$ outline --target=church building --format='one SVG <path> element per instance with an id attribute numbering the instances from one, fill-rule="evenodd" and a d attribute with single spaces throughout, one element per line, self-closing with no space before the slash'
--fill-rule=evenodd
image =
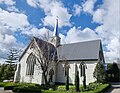
<path id="1" fill-rule="evenodd" d="M 78 83 L 82 84 L 83 79 L 82 70 L 81 68 L 84 63 L 85 67 L 86 83 L 88 84 L 95 81 L 95 77 L 94 79 L 93 74 L 96 65 L 99 61 L 100 62 L 103 64 L 105 63 L 104 58 L 103 51 L 102 47 L 101 40 L 96 40 L 81 42 L 65 44 L 61 44 L 61 40 L 59 36 L 58 25 L 58 19 L 56 19 L 56 21 L 54 29 L 53 37 L 51 41 L 52 42 L 45 41 L 41 39 L 34 37 L 33 37 L 31 41 L 27 47 L 22 54 L 19 60 L 19 64 L 17 65 L 17 69 L 15 73 L 14 80 L 16 82 L 21 82 L 32 83 L 43 84 L 45 83 L 45 79 L 43 75 L 43 69 L 48 68 L 47 69 L 47 79 L 51 79 L 50 81 L 55 84 L 64 84 L 66 79 L 66 67 L 64 66 L 67 66 L 67 73 L 69 77 L 69 83 L 71 84 L 75 84 L 75 78 L 76 72 L 77 70 L 79 72 L 80 82 Z M 42 68 L 41 65 L 41 64 L 44 64 L 45 66 L 46 67 Z"/>

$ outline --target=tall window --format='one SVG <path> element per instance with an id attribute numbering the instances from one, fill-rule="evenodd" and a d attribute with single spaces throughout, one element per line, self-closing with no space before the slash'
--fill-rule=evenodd
<path id="1" fill-rule="evenodd" d="M 33 56 L 32 52 L 28 57 L 26 63 L 27 63 L 26 74 L 27 75 L 34 75 L 34 66 L 36 62 L 36 58 L 34 54 Z"/>

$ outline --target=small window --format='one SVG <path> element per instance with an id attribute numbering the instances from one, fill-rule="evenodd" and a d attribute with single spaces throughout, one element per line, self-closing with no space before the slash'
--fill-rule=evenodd
<path id="1" fill-rule="evenodd" d="M 27 59 L 26 64 L 27 62 L 26 75 L 34 75 L 34 66 L 36 62 L 36 58 L 35 55 L 31 54 L 30 54 Z"/>

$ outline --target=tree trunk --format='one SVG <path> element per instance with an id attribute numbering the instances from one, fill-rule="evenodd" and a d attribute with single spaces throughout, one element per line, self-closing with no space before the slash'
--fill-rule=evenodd
<path id="1" fill-rule="evenodd" d="M 69 76 L 67 74 L 66 79 L 66 84 L 65 82 L 66 87 L 66 91 L 70 90 L 69 89 Z"/>
<path id="2" fill-rule="evenodd" d="M 44 82 L 45 80 L 45 85 L 48 85 L 47 76 L 46 77 L 45 72 L 43 72 Z"/>

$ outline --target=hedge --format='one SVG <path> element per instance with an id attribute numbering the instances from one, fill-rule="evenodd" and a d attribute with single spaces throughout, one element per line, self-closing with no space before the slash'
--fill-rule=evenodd
<path id="1" fill-rule="evenodd" d="M 4 90 L 12 90 L 16 87 L 22 86 L 25 87 L 23 86 L 28 86 L 35 87 L 33 86 L 40 87 L 40 85 L 38 84 L 25 83 L 8 83 L 4 85 Z"/>
<path id="2" fill-rule="evenodd" d="M 12 91 L 14 92 L 21 93 L 26 92 L 30 92 L 34 93 L 35 92 L 36 93 L 38 93 L 36 92 L 41 93 L 41 88 L 37 86 L 17 86 L 19 87 L 14 87 Z"/>
<path id="3" fill-rule="evenodd" d="M 3 87 L 9 83 L 7 82 L 0 82 L 0 87 Z"/>

